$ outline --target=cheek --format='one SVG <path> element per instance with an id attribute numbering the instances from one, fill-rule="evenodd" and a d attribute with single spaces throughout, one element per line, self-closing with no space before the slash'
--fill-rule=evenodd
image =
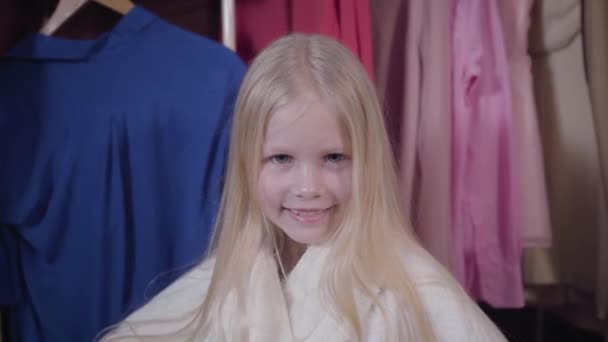
<path id="1" fill-rule="evenodd" d="M 343 203 L 349 200 L 351 196 L 352 192 L 352 173 L 350 169 L 348 169 L 337 174 L 336 177 L 332 177 L 330 184 L 332 191 L 338 200 Z"/>
<path id="2" fill-rule="evenodd" d="M 262 169 L 259 176 L 256 190 L 257 198 L 261 205 L 264 210 L 266 211 L 272 208 L 277 205 L 280 201 L 280 194 L 281 190 L 279 185 L 275 178 L 271 173 Z"/>
<path id="3" fill-rule="evenodd" d="M 342 180 L 340 185 L 339 186 L 339 191 L 338 195 L 341 201 L 344 202 L 348 201 L 350 199 L 352 192 L 352 183 L 349 177 L 348 179 L 344 180 Z"/>

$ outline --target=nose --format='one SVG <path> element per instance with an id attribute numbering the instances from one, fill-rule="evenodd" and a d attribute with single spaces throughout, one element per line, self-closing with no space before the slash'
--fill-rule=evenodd
<path id="1" fill-rule="evenodd" d="M 315 165 L 301 165 L 295 173 L 293 184 L 293 192 L 299 199 L 313 199 L 321 196 L 323 189 L 323 183 L 321 179 L 321 173 Z"/>

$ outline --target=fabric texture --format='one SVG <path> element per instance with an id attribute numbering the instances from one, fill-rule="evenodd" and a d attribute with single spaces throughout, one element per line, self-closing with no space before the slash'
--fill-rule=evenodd
<path id="1" fill-rule="evenodd" d="M 403 1 L 387 0 L 371 3 L 376 87 L 384 109 L 388 130 L 399 167 L 399 178 L 404 209 L 409 215 L 413 226 L 425 248 L 446 267 L 451 267 L 451 180 L 451 67 L 450 48 L 451 44 L 449 23 L 451 12 L 445 0 L 417 0 Z"/>
<path id="2" fill-rule="evenodd" d="M 265 47 L 279 37 L 294 32 L 323 34 L 334 38 L 349 48 L 351 52 L 357 56 L 367 71 L 370 78 L 374 79 L 372 55 L 372 48 L 369 0 L 314 0 L 306 1 L 284 0 L 244 0 L 236 2 L 237 32 L 237 52 L 245 61 L 249 62 Z"/>
<path id="3" fill-rule="evenodd" d="M 517 197 L 518 167 L 514 152 L 514 130 L 510 79 L 504 38 L 496 0 L 456 0 L 452 22 L 453 94 L 452 143 L 452 208 L 453 270 L 458 280 L 475 299 L 484 301 L 496 307 L 522 307 L 524 303 L 520 263 L 521 259 L 520 215 Z"/>
<path id="4" fill-rule="evenodd" d="M 551 228 L 541 143 L 534 97 L 530 56 L 527 51 L 531 12 L 533 1 L 529 0 L 520 1 L 500 0 L 498 4 L 502 27 L 505 38 L 507 56 L 509 65 L 512 100 L 514 139 L 516 144 L 514 156 L 517 162 L 516 166 L 517 178 L 519 182 L 516 186 L 516 198 L 521 216 L 520 221 L 520 230 L 523 247 L 549 247 L 551 243 Z"/>
<path id="5" fill-rule="evenodd" d="M 595 297 L 598 292 L 598 273 L 601 247 L 598 241 L 602 239 L 601 232 L 606 230 L 606 209 L 603 192 L 596 132 L 589 85 L 585 73 L 585 58 L 583 53 L 582 20 L 582 8 L 580 0 L 538 0 L 534 6 L 529 50 L 532 57 L 535 94 L 543 147 L 553 233 L 553 245 L 546 258 L 549 262 L 538 263 L 545 268 L 526 270 L 526 283 L 557 284 Z"/>
<path id="6" fill-rule="evenodd" d="M 249 310 L 246 314 L 254 321 L 247 327 L 250 342 L 283 341 L 352 341 L 354 336 L 325 309 L 319 292 L 321 275 L 329 254 L 329 246 L 311 246 L 305 253 L 283 283 L 279 278 L 274 255 L 269 251 L 260 251 L 254 263 L 247 297 Z M 429 315 L 438 341 L 506 341 L 499 331 L 474 303 L 461 292 L 454 291 L 444 286 L 442 282 L 432 282 L 439 277 L 438 264 L 426 254 L 404 253 L 404 266 L 416 282 L 423 304 Z M 126 340 L 137 340 L 137 336 L 170 333 L 185 326 L 203 300 L 213 272 L 213 258 L 179 279 L 179 280 L 141 309 L 136 312 L 106 337 L 133 337 Z M 359 296 L 357 300 L 357 309 L 363 320 L 363 340 L 371 342 L 378 341 L 403 341 L 403 337 L 387 336 L 384 321 L 377 307 L 367 298 Z M 392 296 L 384 291 L 381 297 L 388 310 L 389 317 L 396 317 L 396 310 L 407 310 L 398 306 Z M 239 309 L 229 295 L 226 312 L 221 315 L 227 327 Z M 220 338 L 213 333 L 200 341 L 216 341 Z M 183 340 L 167 335 L 173 341 Z"/>
<path id="7" fill-rule="evenodd" d="M 608 204 L 606 196 L 608 192 L 608 74 L 608 2 L 603 1 L 583 0 L 583 27 L 584 49 L 586 77 L 588 82 L 594 119 L 594 124 L 600 158 L 601 174 L 603 189 L 602 197 L 600 202 L 603 207 L 598 240 L 598 254 L 597 309 L 599 318 L 608 319 L 608 218 L 606 214 L 608 210 Z"/>
<path id="8" fill-rule="evenodd" d="M 109 32 L 94 40 L 72 40 L 33 34 L 22 41 L 0 61 L 0 231 L 0 247 L 4 241 L 16 241 L 7 258 L 16 262 L 0 270 L 1 299 L 7 304 L 5 326 L 9 341 L 90 341 L 100 329 L 121 319 L 186 271 L 204 256 L 221 192 L 233 105 L 245 67 L 238 57 L 217 43 L 175 27 L 140 7 L 135 7 Z M 23 292 L 5 296 L 8 282 Z M 3 248 L 0 258 L 6 258 Z"/>

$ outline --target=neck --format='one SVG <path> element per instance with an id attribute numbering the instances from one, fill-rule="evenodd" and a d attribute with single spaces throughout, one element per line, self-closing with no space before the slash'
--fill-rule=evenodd
<path id="1" fill-rule="evenodd" d="M 292 240 L 288 237 L 286 237 L 285 244 L 281 253 L 281 261 L 284 268 L 285 273 L 288 274 L 291 272 L 302 256 L 306 250 L 307 245 L 296 242 Z"/>

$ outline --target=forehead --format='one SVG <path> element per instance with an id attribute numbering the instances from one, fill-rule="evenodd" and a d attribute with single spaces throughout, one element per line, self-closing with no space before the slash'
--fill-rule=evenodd
<path id="1" fill-rule="evenodd" d="M 264 145 L 267 147 L 275 147 L 275 145 L 290 144 L 297 144 L 302 147 L 311 146 L 324 146 L 328 148 L 346 148 L 348 144 L 348 135 L 341 115 L 337 112 L 336 107 L 324 101 L 311 96 L 297 98 L 280 107 L 276 112 L 271 115 L 266 128 Z"/>

